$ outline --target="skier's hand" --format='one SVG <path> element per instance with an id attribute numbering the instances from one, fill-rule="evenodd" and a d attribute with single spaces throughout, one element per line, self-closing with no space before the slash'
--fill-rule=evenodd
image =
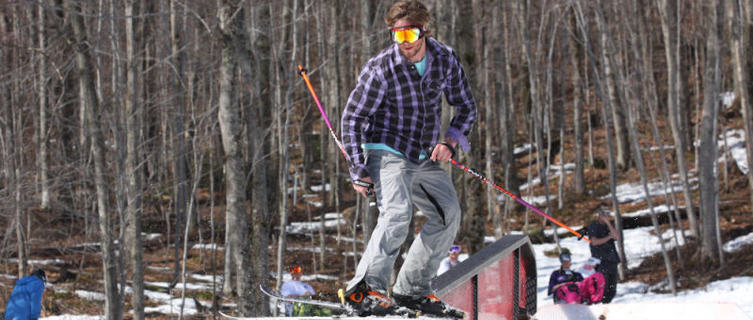
<path id="1" fill-rule="evenodd" d="M 617 232 L 615 231 L 617 230 L 612 230 L 610 233 L 610 234 L 614 240 L 619 241 L 620 239 L 619 233 Z"/>
<path id="2" fill-rule="evenodd" d="M 446 142 L 439 143 L 433 148 L 432 153 L 430 159 L 435 162 L 438 161 L 445 162 L 450 160 L 455 154 L 455 149 L 458 143 L 450 138 L 446 138 Z"/>
<path id="3" fill-rule="evenodd" d="M 361 194 L 362 195 L 367 198 L 373 193 L 373 182 L 371 178 L 369 177 L 365 177 L 353 182 L 353 188 L 356 192 Z M 370 187 L 366 185 L 371 185 L 371 187 Z"/>

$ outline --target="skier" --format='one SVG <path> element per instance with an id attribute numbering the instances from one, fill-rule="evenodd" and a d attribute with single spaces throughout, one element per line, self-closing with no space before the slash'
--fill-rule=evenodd
<path id="1" fill-rule="evenodd" d="M 398 305 L 426 313 L 445 316 L 451 308 L 432 294 L 431 278 L 435 276 L 440 262 L 454 240 L 460 221 L 460 208 L 453 182 L 439 164 L 449 161 L 455 154 L 455 150 L 470 151 L 470 145 L 467 139 L 476 115 L 476 104 L 462 67 L 454 50 L 431 37 L 429 26 L 430 14 L 425 5 L 415 0 L 402 0 L 391 6 L 384 19 L 391 32 L 394 43 L 369 60 L 360 73 L 356 86 L 350 95 L 342 116 L 343 143 L 350 162 L 349 169 L 355 191 L 365 196 L 371 192 L 373 183 L 380 216 L 353 278 L 346 287 L 346 301 L 363 315 L 380 315 L 393 313 Z M 392 290 L 394 300 L 386 296 L 395 260 L 408 233 L 414 204 L 429 218 L 410 248 Z M 457 111 L 444 136 L 440 138 L 442 93 Z"/>
<path id="2" fill-rule="evenodd" d="M 613 226 L 610 220 L 610 213 L 606 204 L 602 202 L 597 209 L 597 220 L 591 222 L 587 228 L 587 233 L 591 241 L 590 246 L 591 255 L 601 260 L 595 271 L 602 272 L 606 283 L 601 303 L 610 303 L 616 294 L 616 290 L 618 278 L 618 271 L 617 269 L 620 259 L 615 246 L 615 241 L 620 239 L 620 236 Z"/>
<path id="3" fill-rule="evenodd" d="M 42 297 L 47 279 L 44 271 L 40 269 L 35 269 L 30 276 L 24 277 L 17 281 L 13 289 L 10 297 L 7 303 L 4 316 L 6 320 L 30 320 L 39 318 L 41 311 L 41 306 Z"/>
<path id="4" fill-rule="evenodd" d="M 571 256 L 567 251 L 560 254 L 559 259 L 562 267 L 552 272 L 550 278 L 547 295 L 553 295 L 554 303 L 571 303 L 574 301 L 566 301 L 569 299 L 563 299 L 564 297 L 568 297 L 570 293 L 574 293 L 576 297 L 580 297 L 578 287 L 578 283 L 584 279 L 580 273 L 570 269 L 571 265 Z M 560 293 L 558 290 L 565 291 Z"/>
<path id="5" fill-rule="evenodd" d="M 316 293 L 312 286 L 305 282 L 301 281 L 303 269 L 300 265 L 295 265 L 290 268 L 290 272 L 292 280 L 286 281 L 282 286 L 280 290 L 280 294 L 287 297 L 292 297 L 311 296 Z M 294 307 L 292 303 L 285 303 L 285 312 L 287 316 L 293 316 L 294 312 Z"/>
<path id="6" fill-rule="evenodd" d="M 452 245 L 449 250 L 448 256 L 441 261 L 439 268 L 437 272 L 437 276 L 438 276 L 448 271 L 454 267 L 459 263 L 458 259 L 460 254 L 461 248 L 459 245 Z"/>

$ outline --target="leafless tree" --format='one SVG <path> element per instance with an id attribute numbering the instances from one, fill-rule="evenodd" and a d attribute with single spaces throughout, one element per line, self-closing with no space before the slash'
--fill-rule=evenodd
<path id="1" fill-rule="evenodd" d="M 106 316 L 108 320 L 122 319 L 122 301 L 118 291 L 116 259 L 112 236 L 113 229 L 109 209 L 109 192 L 105 176 L 106 164 L 105 157 L 106 151 L 100 115 L 101 115 L 100 105 L 95 93 L 92 73 L 95 69 L 92 64 L 91 52 L 87 38 L 80 1 L 70 0 L 66 2 L 66 8 L 72 27 L 72 34 L 68 33 L 69 41 L 77 47 L 76 54 L 76 63 L 79 81 L 79 98 L 85 112 L 87 131 L 91 137 L 91 151 L 94 161 L 94 184 L 96 189 L 97 209 L 99 217 L 101 249 L 102 250 L 106 301 Z"/>
<path id="2" fill-rule="evenodd" d="M 721 47 L 723 27 L 724 8 L 725 2 L 720 0 L 704 9 L 704 20 L 708 21 L 706 40 L 706 62 L 703 80 L 704 100 L 702 111 L 700 156 L 699 167 L 700 201 L 700 209 L 703 223 L 701 236 L 703 256 L 717 262 L 722 262 L 722 256 L 721 247 L 718 242 L 719 215 L 718 210 L 718 186 L 716 173 L 717 163 L 717 117 L 720 104 L 719 96 L 721 83 Z"/>
<path id="3" fill-rule="evenodd" d="M 243 27 L 244 8 L 236 1 L 230 0 L 225 0 L 221 2 L 219 10 L 220 24 L 219 30 L 221 46 L 219 113 L 218 115 L 222 138 L 223 149 L 225 154 L 226 196 L 226 224 L 233 249 L 232 257 L 234 266 L 235 288 L 238 295 L 238 309 L 241 314 L 248 316 L 254 314 L 255 306 L 251 297 L 251 281 L 253 272 L 250 261 L 248 237 L 246 185 L 246 171 L 243 150 L 243 125 L 241 113 L 237 100 L 237 81 L 238 63 L 236 53 L 232 41 L 234 37 Z"/>
<path id="4" fill-rule="evenodd" d="M 679 107 L 681 86 L 679 68 L 679 42 L 678 35 L 680 26 L 678 20 L 679 15 L 678 11 L 679 1 L 674 0 L 657 0 L 657 4 L 660 12 L 663 37 L 665 45 L 665 51 L 667 71 L 667 96 L 668 116 L 675 144 L 675 152 L 681 180 L 683 184 L 683 192 L 688 219 L 690 223 L 690 234 L 696 238 L 698 235 L 698 228 L 694 212 L 692 196 L 690 192 L 690 188 L 688 174 L 686 164 L 684 137 L 687 133 L 681 131 L 680 119 L 678 117 L 680 113 Z"/>
<path id="5" fill-rule="evenodd" d="M 125 99 L 126 135 L 126 159 L 125 164 L 128 181 L 127 188 L 127 225 L 125 238 L 129 255 L 129 264 L 132 270 L 133 290 L 131 301 L 135 319 L 144 319 L 144 280 L 143 253 L 141 237 L 142 194 L 141 137 L 141 116 L 143 109 L 139 87 L 137 80 L 141 70 L 140 63 L 137 58 L 137 51 L 140 47 L 138 39 L 139 23 L 135 17 L 141 13 L 138 1 L 126 1 L 125 9 L 126 23 L 126 95 Z"/>

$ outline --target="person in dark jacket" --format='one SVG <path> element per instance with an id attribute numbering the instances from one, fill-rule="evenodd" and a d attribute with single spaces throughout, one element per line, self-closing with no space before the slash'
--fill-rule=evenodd
<path id="1" fill-rule="evenodd" d="M 590 239 L 590 247 L 591 255 L 597 258 L 601 261 L 596 270 L 603 274 L 606 282 L 602 303 L 610 303 L 616 294 L 617 283 L 618 279 L 618 265 L 621 261 L 617 252 L 615 242 L 620 239 L 620 236 L 613 226 L 610 220 L 611 216 L 607 204 L 600 204 L 598 211 L 598 217 L 596 221 L 591 222 L 587 228 L 587 233 Z"/>
<path id="2" fill-rule="evenodd" d="M 20 279 L 16 283 L 7 304 L 5 311 L 5 320 L 31 320 L 39 318 L 41 311 L 41 306 L 42 296 L 45 289 L 46 279 L 46 275 L 44 271 L 40 269 L 35 269 L 31 275 Z"/>
<path id="3" fill-rule="evenodd" d="M 584 279 L 582 275 L 578 272 L 571 270 L 571 255 L 564 251 L 559 257 L 561 264 L 560 268 L 551 273 L 547 295 L 553 295 L 557 289 L 565 285 L 572 284 L 576 284 Z M 555 303 L 560 303 L 559 299 L 556 294 L 553 297 Z"/>

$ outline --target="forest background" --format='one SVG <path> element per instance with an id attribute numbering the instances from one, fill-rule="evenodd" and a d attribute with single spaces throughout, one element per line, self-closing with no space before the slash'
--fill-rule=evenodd
<path id="1" fill-rule="evenodd" d="M 267 315 L 270 311 L 256 284 L 274 283 L 271 272 L 280 280 L 285 266 L 299 259 L 286 254 L 286 225 L 328 212 L 344 212 L 351 229 L 337 230 L 336 241 L 319 236 L 320 255 L 304 261 L 348 280 L 355 259 L 341 253 L 368 238 L 377 213 L 351 190 L 346 165 L 296 68 L 300 64 L 306 68 L 337 133 L 341 111 L 364 61 L 392 43 L 382 18 L 392 1 L 297 0 L 269 1 L 124 0 L 58 1 L 4 0 L 0 2 L 0 222 L 4 234 L 0 249 L 5 273 L 28 274 L 30 256 L 80 256 L 52 270 L 60 282 L 102 279 L 107 303 L 99 311 L 109 319 L 144 318 L 146 265 L 161 263 L 173 268 L 168 280 L 173 288 L 185 278 L 186 268 L 224 276 L 225 282 L 209 296 L 215 310 L 221 298 L 234 300 L 239 315 Z M 519 0 L 425 0 L 435 19 L 429 25 L 433 37 L 451 46 L 461 58 L 479 107 L 478 122 L 470 137 L 472 152 L 459 154 L 459 162 L 471 166 L 516 195 L 544 195 L 541 209 L 568 224 L 586 224 L 600 201 L 612 205 L 618 229 L 624 227 L 620 212 L 630 207 L 614 198 L 617 184 L 627 181 L 660 182 L 672 190 L 667 196 L 647 198 L 649 209 L 664 203 L 673 209 L 663 215 L 650 211 L 658 235 L 667 220 L 690 243 L 674 254 L 666 250 L 657 261 L 675 292 L 678 265 L 687 260 L 719 274 L 729 260 L 719 243 L 752 227 L 753 148 L 750 93 L 753 70 L 753 4 L 745 0 L 687 1 L 657 0 L 581 1 Z M 485 236 L 499 237 L 518 229 L 537 237 L 547 222 L 448 164 L 457 185 L 464 215 L 457 241 L 471 254 L 483 248 Z M 742 170 L 720 161 L 717 136 L 731 127 L 744 130 L 747 167 Z M 224 244 L 224 251 L 212 251 L 211 256 L 189 254 L 190 243 Z M 533 186 L 534 178 L 548 177 L 557 165 L 561 178 Z M 722 109 L 722 93 L 734 92 L 734 103 Z M 163 233 L 160 242 L 144 240 L 142 233 Z M 95 241 L 93 252 L 71 248 Z M 442 115 L 445 126 L 453 112 L 448 105 Z M 571 176 L 564 175 L 565 163 L 574 164 Z M 336 248 L 337 254 L 326 253 L 325 246 Z"/>

